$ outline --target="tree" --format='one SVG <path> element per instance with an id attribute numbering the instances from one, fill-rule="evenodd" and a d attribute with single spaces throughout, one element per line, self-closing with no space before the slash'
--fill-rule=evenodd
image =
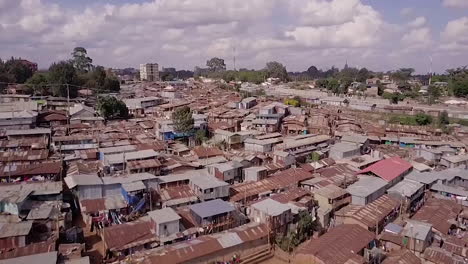
<path id="1" fill-rule="evenodd" d="M 188 106 L 184 106 L 175 110 L 172 114 L 172 118 L 174 123 L 174 128 L 176 132 L 183 133 L 188 133 L 192 131 L 194 126 L 194 120 L 192 116 L 192 112 L 190 108 Z"/>
<path id="2" fill-rule="evenodd" d="M 437 99 L 441 96 L 441 92 L 439 88 L 435 86 L 432 85 L 428 87 L 428 103 L 431 104 L 435 103 Z"/>
<path id="3" fill-rule="evenodd" d="M 57 63 L 53 63 L 49 68 L 48 78 L 50 84 L 53 84 L 53 88 L 52 92 L 54 96 L 58 96 L 65 97 L 67 96 L 67 86 L 69 89 L 70 97 L 77 97 L 77 88 L 73 85 L 79 84 L 78 77 L 77 73 L 73 65 L 69 62 L 65 61 L 62 61 Z"/>
<path id="4" fill-rule="evenodd" d="M 216 57 L 212 58 L 206 62 L 206 66 L 208 67 L 210 71 L 215 72 L 225 71 L 226 70 L 226 66 L 224 60 L 224 59 L 219 58 Z"/>
<path id="5" fill-rule="evenodd" d="M 321 75 L 321 71 L 319 71 L 317 67 L 313 66 L 311 66 L 307 69 L 307 73 L 312 79 L 319 78 Z"/>
<path id="6" fill-rule="evenodd" d="M 365 82 L 368 78 L 369 80 L 370 75 L 369 71 L 365 68 L 361 68 L 357 74 L 356 81 L 361 82 Z"/>
<path id="7" fill-rule="evenodd" d="M 432 117 L 426 114 L 417 114 L 415 117 L 416 123 L 421 126 L 428 125 L 432 123 Z"/>
<path id="8" fill-rule="evenodd" d="M 208 139 L 207 136 L 206 130 L 197 130 L 195 134 L 195 140 L 198 142 L 203 142 L 207 140 Z"/>
<path id="9" fill-rule="evenodd" d="M 450 120 L 449 117 L 448 112 L 444 110 L 445 111 L 441 112 L 438 118 L 438 122 L 441 127 L 445 127 L 446 125 L 450 124 Z"/>
<path id="10" fill-rule="evenodd" d="M 127 118 L 129 114 L 128 108 L 127 107 L 124 102 L 121 101 L 114 97 L 110 96 L 102 96 L 98 98 L 97 107 L 97 108 L 100 113 L 106 120 L 110 119 L 119 118 Z"/>
<path id="11" fill-rule="evenodd" d="M 282 81 L 288 81 L 288 75 L 285 65 L 284 67 L 281 63 L 274 61 L 270 62 L 269 61 L 266 65 L 266 70 L 268 77 L 277 78 L 278 78 Z"/>
<path id="12" fill-rule="evenodd" d="M 449 74 L 449 88 L 455 96 L 460 97 L 467 97 L 468 95 L 468 70 L 466 66 L 460 68 L 447 70 L 448 76 Z"/>
<path id="13" fill-rule="evenodd" d="M 120 91 L 120 83 L 118 79 L 111 77 L 106 77 L 104 82 L 103 89 L 105 91 L 117 92 Z"/>
<path id="14" fill-rule="evenodd" d="M 91 87 L 94 88 L 100 88 L 103 86 L 104 86 L 106 80 L 107 74 L 103 66 L 97 66 L 90 74 L 90 79 L 91 79 L 96 83 L 97 87 Z"/>
<path id="15" fill-rule="evenodd" d="M 292 98 L 288 98 L 290 99 L 285 99 L 284 103 L 287 105 L 289 105 L 295 107 L 299 107 L 301 104 L 299 100 Z"/>
<path id="16" fill-rule="evenodd" d="M 87 55 L 87 51 L 85 48 L 81 47 L 75 47 L 72 53 L 71 52 L 73 66 L 80 72 L 90 72 L 92 68 L 92 62 L 93 60 L 89 57 Z"/>
<path id="17" fill-rule="evenodd" d="M 27 80 L 26 85 L 31 93 L 36 94 L 45 95 L 49 93 L 48 84 L 48 74 L 46 73 L 42 73 L 36 72 L 32 77 Z"/>
<path id="18" fill-rule="evenodd" d="M 19 59 L 12 58 L 5 63 L 5 67 L 9 74 L 14 77 L 14 82 L 19 83 L 23 83 L 27 81 L 33 74 L 32 70 L 26 65 L 19 60 Z"/>

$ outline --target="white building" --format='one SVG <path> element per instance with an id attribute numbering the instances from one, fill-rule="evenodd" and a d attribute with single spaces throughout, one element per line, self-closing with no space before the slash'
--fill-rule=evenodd
<path id="1" fill-rule="evenodd" d="M 148 63 L 146 64 L 140 64 L 140 80 L 145 81 L 159 81 L 159 65 L 156 63 Z"/>

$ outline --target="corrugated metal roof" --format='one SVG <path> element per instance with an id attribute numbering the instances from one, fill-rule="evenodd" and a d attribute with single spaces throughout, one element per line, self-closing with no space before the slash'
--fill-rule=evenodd
<path id="1" fill-rule="evenodd" d="M 358 174 L 362 174 L 366 173 L 371 172 L 388 182 L 389 182 L 396 178 L 400 176 L 412 168 L 412 165 L 408 162 L 396 156 L 391 158 L 380 161 L 370 166 L 365 169 L 358 172 Z"/>
<path id="2" fill-rule="evenodd" d="M 203 218 L 214 216 L 234 211 L 235 209 L 233 205 L 220 199 L 216 199 L 214 200 L 213 200 L 196 204 L 190 206 L 190 210 L 192 211 L 200 217 Z"/>
<path id="3" fill-rule="evenodd" d="M 24 236 L 28 235 L 31 229 L 33 221 L 22 221 L 24 222 L 14 223 L 0 223 L 0 238 L 5 238 L 17 236 Z"/>
<path id="4" fill-rule="evenodd" d="M 128 192 L 132 192 L 136 191 L 145 190 L 146 188 L 142 181 L 134 181 L 136 182 L 127 183 L 123 183 L 122 186 L 123 189 Z"/>
<path id="5" fill-rule="evenodd" d="M 224 248 L 227 248 L 238 245 L 243 243 L 242 239 L 235 233 L 222 233 L 217 239 L 218 243 Z"/>
<path id="6" fill-rule="evenodd" d="M 175 210 L 169 207 L 168 207 L 161 209 L 148 212 L 149 217 L 159 224 L 174 221 L 180 220 L 181 218 L 175 211 Z"/>
<path id="7" fill-rule="evenodd" d="M 33 263 L 48 264 L 56 264 L 57 262 L 57 258 L 58 256 L 57 251 L 52 251 L 54 252 L 49 252 L 38 254 L 8 259 L 0 260 L 0 264 L 29 264 Z"/>

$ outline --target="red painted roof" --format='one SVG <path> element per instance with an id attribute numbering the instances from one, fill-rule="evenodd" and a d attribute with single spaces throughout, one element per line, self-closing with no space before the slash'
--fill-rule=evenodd
<path id="1" fill-rule="evenodd" d="M 404 160 L 399 157 L 393 157 L 388 159 L 382 160 L 356 173 L 358 174 L 362 174 L 366 173 L 371 172 L 384 180 L 389 182 L 398 177 L 411 168 L 413 166 L 408 162 Z"/>

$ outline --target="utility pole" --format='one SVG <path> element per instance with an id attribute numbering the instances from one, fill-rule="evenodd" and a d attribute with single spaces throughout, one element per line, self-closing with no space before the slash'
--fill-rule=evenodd
<path id="1" fill-rule="evenodd" d="M 67 115 L 67 135 L 69 135 L 70 123 L 70 97 L 69 88 L 69 84 L 66 84 L 67 92 L 67 110 L 68 108 Z"/>

